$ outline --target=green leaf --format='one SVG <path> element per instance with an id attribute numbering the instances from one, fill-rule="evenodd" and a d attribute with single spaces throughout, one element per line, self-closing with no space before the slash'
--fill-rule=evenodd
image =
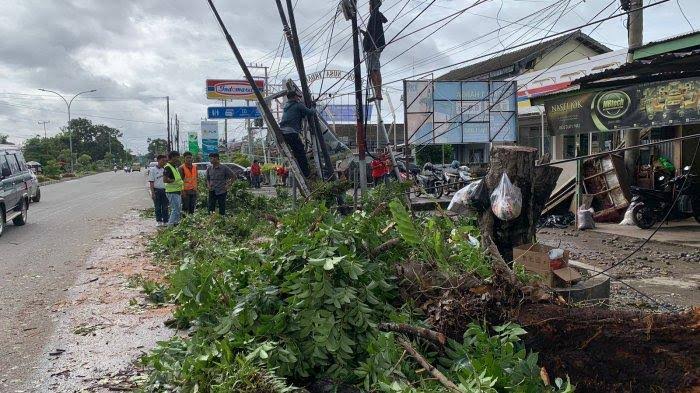
<path id="1" fill-rule="evenodd" d="M 421 241 L 416 228 L 411 217 L 403 205 L 398 200 L 394 200 L 389 203 L 389 207 L 396 224 L 397 229 L 402 239 L 407 243 L 414 246 L 419 245 Z"/>

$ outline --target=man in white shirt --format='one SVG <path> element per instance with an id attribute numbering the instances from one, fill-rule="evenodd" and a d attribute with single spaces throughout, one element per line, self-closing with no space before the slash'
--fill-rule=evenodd
<path id="1" fill-rule="evenodd" d="M 150 192 L 154 203 L 156 220 L 158 228 L 166 225 L 169 219 L 169 215 L 168 211 L 169 205 L 165 189 L 165 184 L 163 179 L 164 167 L 167 161 L 167 157 L 164 155 L 157 155 L 157 165 L 149 171 L 149 178 Z"/>

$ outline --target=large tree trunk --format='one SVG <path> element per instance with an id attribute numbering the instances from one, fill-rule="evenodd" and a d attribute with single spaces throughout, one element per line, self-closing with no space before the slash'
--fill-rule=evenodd
<path id="1" fill-rule="evenodd" d="M 510 262 L 513 257 L 513 247 L 522 244 L 533 242 L 536 229 L 536 225 L 544 205 L 550 197 L 558 177 L 562 170 L 555 167 L 535 167 L 535 161 L 537 157 L 537 149 L 529 147 L 515 146 L 494 146 L 491 151 L 490 168 L 485 178 L 486 185 L 490 194 L 498 185 L 503 173 L 507 174 L 511 182 L 521 190 L 522 196 L 522 209 L 519 217 L 511 221 L 505 222 L 495 217 L 490 209 L 482 213 L 479 220 L 480 227 L 484 241 L 488 243 L 492 240 L 505 260 Z M 483 244 L 488 248 L 490 244 Z"/>

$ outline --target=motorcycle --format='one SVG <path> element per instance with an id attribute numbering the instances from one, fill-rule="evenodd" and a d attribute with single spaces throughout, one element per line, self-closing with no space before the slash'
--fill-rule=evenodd
<path id="1" fill-rule="evenodd" d="M 453 161 L 449 168 L 444 169 L 444 175 L 446 195 L 449 195 L 449 193 L 458 191 L 459 189 L 463 188 L 463 183 L 460 176 L 460 167 L 458 161 Z"/>
<path id="2" fill-rule="evenodd" d="M 652 227 L 660 220 L 684 219 L 692 217 L 700 224 L 700 187 L 698 187 L 697 176 L 689 173 L 690 167 L 684 167 L 683 174 L 663 183 L 662 190 L 640 188 L 635 186 L 631 187 L 633 209 L 632 216 L 634 222 L 640 229 L 648 229 Z M 663 182 L 666 178 L 660 176 L 659 180 Z"/>
<path id="3" fill-rule="evenodd" d="M 416 181 L 416 196 L 420 196 L 421 194 L 425 194 L 431 197 L 440 198 L 444 192 L 444 184 L 442 171 L 436 168 L 430 163 L 426 163 L 423 168 L 423 170 L 415 175 Z"/>

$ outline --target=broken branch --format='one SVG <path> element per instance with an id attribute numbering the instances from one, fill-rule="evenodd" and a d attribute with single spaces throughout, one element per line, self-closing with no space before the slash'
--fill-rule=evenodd
<path id="1" fill-rule="evenodd" d="M 446 336 L 442 333 L 433 331 L 429 329 L 398 323 L 380 323 L 378 327 L 380 331 L 395 332 L 410 335 L 414 337 L 420 337 L 442 346 L 446 345 Z"/>
<path id="2" fill-rule="evenodd" d="M 372 256 L 375 256 L 379 255 L 393 247 L 399 243 L 399 239 L 397 238 L 393 238 L 383 243 L 374 249 L 371 253 Z"/>
<path id="3" fill-rule="evenodd" d="M 419 365 L 429 372 L 433 377 L 449 390 L 453 392 L 461 392 L 458 387 L 436 368 L 429 363 L 422 355 L 415 350 L 409 342 L 401 338 L 397 338 L 398 343 L 419 363 Z"/>

